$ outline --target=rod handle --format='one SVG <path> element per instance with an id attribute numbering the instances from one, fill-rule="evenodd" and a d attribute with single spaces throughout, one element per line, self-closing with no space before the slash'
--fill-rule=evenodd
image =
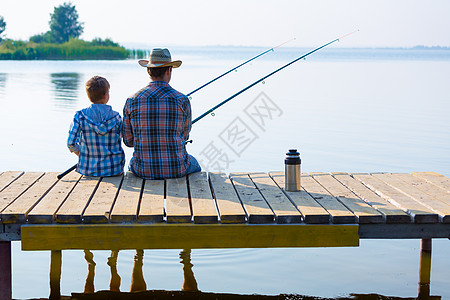
<path id="1" fill-rule="evenodd" d="M 74 165 L 62 173 L 58 175 L 57 176 L 58 179 L 61 179 L 62 178 L 69 173 L 75 169 L 76 169 L 77 165 L 76 163 L 75 165 Z"/>

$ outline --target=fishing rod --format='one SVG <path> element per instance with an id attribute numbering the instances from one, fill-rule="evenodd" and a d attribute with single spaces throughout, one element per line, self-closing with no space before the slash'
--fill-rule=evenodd
<path id="1" fill-rule="evenodd" d="M 275 49 L 293 40 L 295 40 L 295 38 L 294 38 L 287 41 L 265 51 L 259 54 L 248 60 L 233 68 L 219 76 L 213 79 L 199 87 L 193 91 L 187 94 L 186 96 L 189 97 L 196 92 L 210 84 L 226 75 L 244 65 L 254 60 Z"/>
<path id="2" fill-rule="evenodd" d="M 228 102 L 242 93 L 247 90 L 271 76 L 285 68 L 289 66 L 302 59 L 303 59 L 317 51 L 334 43 L 346 37 L 359 31 L 360 30 L 356 30 L 352 32 L 335 39 L 303 55 L 288 63 L 251 84 L 233 95 L 218 104 L 201 115 L 192 121 L 192 125 L 198 121 L 211 113 L 213 115 L 214 110 L 215 110 Z"/>

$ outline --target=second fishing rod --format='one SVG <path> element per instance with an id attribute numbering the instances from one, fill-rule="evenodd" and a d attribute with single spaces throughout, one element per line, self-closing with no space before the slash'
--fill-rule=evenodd
<path id="1" fill-rule="evenodd" d="M 305 54 L 297 58 L 281 67 L 259 79 L 233 95 L 226 99 L 221 102 L 204 113 L 192 121 L 192 125 L 206 116 L 213 113 L 216 109 L 222 106 L 244 92 L 273 75 L 298 61 L 303 59 L 312 54 L 332 44 L 341 40 L 346 37 L 359 31 L 360 30 L 356 30 L 352 32 L 335 39 L 321 46 L 316 48 Z"/>

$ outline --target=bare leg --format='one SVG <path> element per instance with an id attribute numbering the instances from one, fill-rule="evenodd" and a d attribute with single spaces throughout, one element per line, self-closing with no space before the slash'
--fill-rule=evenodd
<path id="1" fill-rule="evenodd" d="M 180 263 L 184 264 L 183 265 L 183 278 L 182 291 L 198 291 L 198 288 L 197 283 L 192 270 L 193 265 L 191 262 L 191 249 L 183 249 L 180 253 L 180 255 L 179 255 L 181 259 Z"/>
<path id="2" fill-rule="evenodd" d="M 131 281 L 130 292 L 133 292 L 146 291 L 146 284 L 143 275 L 143 269 L 142 271 L 143 263 L 143 259 L 144 251 L 140 249 L 137 249 L 136 252 L 134 259 L 134 264 L 133 268 Z"/>
<path id="3" fill-rule="evenodd" d="M 95 289 L 94 288 L 95 266 L 96 264 L 93 260 L 93 253 L 89 250 L 84 250 L 85 255 L 85 259 L 88 265 L 88 272 L 85 283 L 84 292 L 85 293 L 94 293 Z"/>
<path id="4" fill-rule="evenodd" d="M 119 251 L 117 250 L 112 250 L 109 258 L 107 263 L 110 267 L 111 274 L 110 285 L 109 284 L 110 291 L 120 291 L 121 278 L 118 273 L 117 270 L 117 259 Z"/>

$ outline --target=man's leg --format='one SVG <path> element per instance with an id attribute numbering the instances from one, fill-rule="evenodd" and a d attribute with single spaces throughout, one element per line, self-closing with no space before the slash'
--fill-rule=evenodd
<path id="1" fill-rule="evenodd" d="M 189 174 L 199 172 L 201 171 L 201 167 L 196 158 L 191 155 L 189 155 L 190 159 L 190 163 L 186 174 Z"/>

